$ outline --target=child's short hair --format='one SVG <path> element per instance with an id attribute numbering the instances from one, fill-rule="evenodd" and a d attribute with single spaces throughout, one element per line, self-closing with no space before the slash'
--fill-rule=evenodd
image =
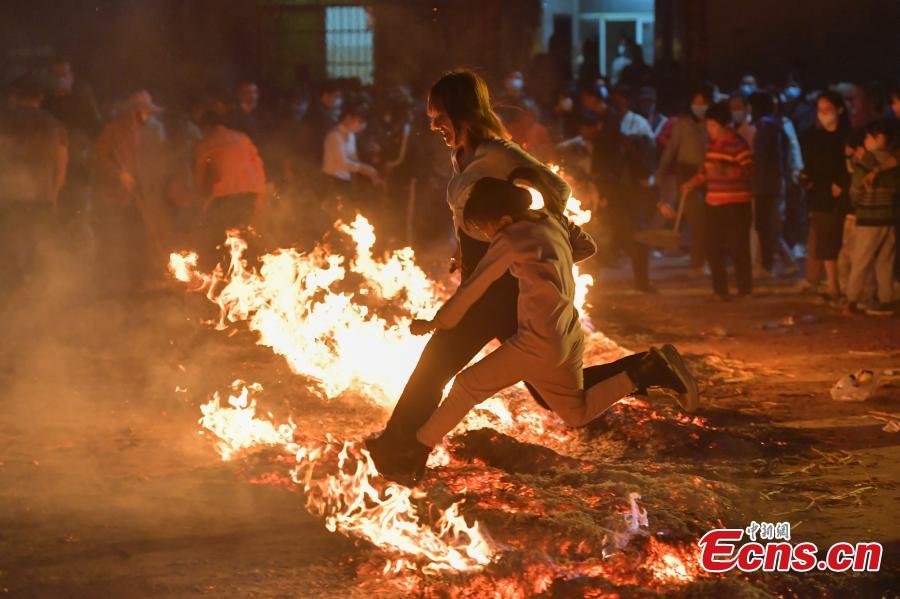
<path id="1" fill-rule="evenodd" d="M 714 121 L 723 127 L 727 127 L 731 122 L 731 112 L 727 102 L 724 100 L 710 106 L 705 115 L 706 119 Z"/>
<path id="2" fill-rule="evenodd" d="M 866 135 L 872 136 L 873 138 L 879 135 L 884 135 L 888 138 L 890 131 L 888 124 L 883 120 L 878 120 L 868 125 L 865 130 Z"/>
<path id="3" fill-rule="evenodd" d="M 539 215 L 530 209 L 532 198 L 528 190 L 509 181 L 491 177 L 485 177 L 477 181 L 473 187 L 463 211 L 463 220 L 467 223 L 495 222 L 499 220 L 504 216 L 511 216 L 514 220 L 531 219 Z"/>

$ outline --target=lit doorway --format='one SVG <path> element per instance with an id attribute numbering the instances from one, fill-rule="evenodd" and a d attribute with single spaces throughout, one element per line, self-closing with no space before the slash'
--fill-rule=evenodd
<path id="1" fill-rule="evenodd" d="M 579 16 L 582 23 L 581 31 L 593 31 L 597 32 L 599 43 L 599 60 L 603 74 L 609 76 L 613 70 L 613 64 L 616 57 L 619 44 L 623 39 L 632 39 L 641 48 L 644 60 L 648 65 L 653 63 L 653 32 L 654 16 L 652 12 L 614 12 L 601 13 L 584 13 Z"/>

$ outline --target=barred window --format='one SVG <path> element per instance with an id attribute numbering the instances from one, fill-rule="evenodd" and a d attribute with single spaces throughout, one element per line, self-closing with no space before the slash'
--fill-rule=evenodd
<path id="1" fill-rule="evenodd" d="M 327 57 L 326 68 L 328 76 L 332 78 L 358 77 L 364 84 L 372 84 L 374 77 L 373 36 L 368 10 L 361 6 L 326 7 L 326 39 Z"/>

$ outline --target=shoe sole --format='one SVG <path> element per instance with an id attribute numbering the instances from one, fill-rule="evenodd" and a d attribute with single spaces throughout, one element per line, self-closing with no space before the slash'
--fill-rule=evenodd
<path id="1" fill-rule="evenodd" d="M 699 405 L 699 390 L 696 380 L 690 372 L 676 348 L 670 344 L 665 344 L 659 350 L 666 361 L 674 371 L 686 389 L 686 393 L 678 393 L 677 396 L 679 404 L 685 412 L 691 413 L 695 411 Z"/>

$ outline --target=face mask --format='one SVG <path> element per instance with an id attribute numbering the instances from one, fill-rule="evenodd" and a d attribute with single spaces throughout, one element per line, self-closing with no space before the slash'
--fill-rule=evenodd
<path id="1" fill-rule="evenodd" d="M 732 111 L 732 120 L 735 125 L 739 125 L 745 121 L 747 116 L 746 111 Z"/>
<path id="2" fill-rule="evenodd" d="M 329 111 L 332 118 L 338 118 L 342 110 L 343 103 L 341 98 L 337 98 Z"/>
<path id="3" fill-rule="evenodd" d="M 691 111 L 695 117 L 699 119 L 703 119 L 708 109 L 708 106 L 704 104 L 691 104 Z"/>
<path id="4" fill-rule="evenodd" d="M 744 84 L 740 86 L 740 88 L 741 92 L 746 96 L 748 96 L 754 92 L 754 88 L 750 85 L 748 84 Z"/>
<path id="5" fill-rule="evenodd" d="M 793 100 L 799 98 L 801 94 L 801 89 L 797 86 L 790 86 L 785 89 L 785 96 L 789 99 Z"/>
<path id="6" fill-rule="evenodd" d="M 829 128 L 833 126 L 837 123 L 837 117 L 836 113 L 829 112 L 827 113 L 818 112 L 817 115 L 819 121 L 825 128 Z"/>
<path id="7" fill-rule="evenodd" d="M 56 77 L 51 80 L 50 85 L 53 91 L 57 93 L 71 93 L 73 85 L 73 81 L 71 78 L 63 76 L 64 77 Z"/>

